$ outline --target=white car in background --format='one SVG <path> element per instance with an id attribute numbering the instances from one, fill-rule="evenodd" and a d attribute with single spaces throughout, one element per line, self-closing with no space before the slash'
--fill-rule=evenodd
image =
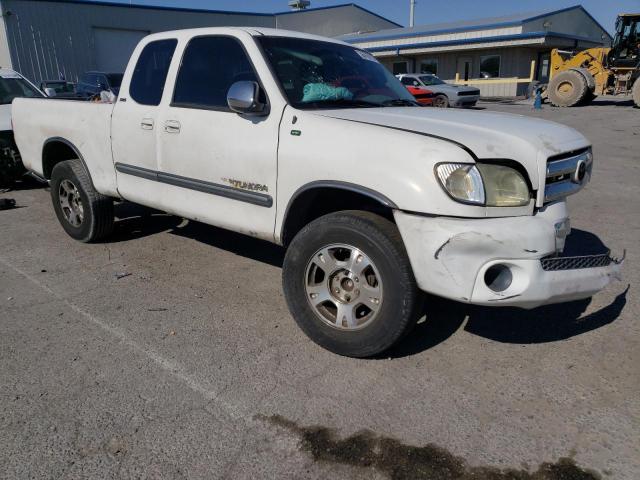
<path id="1" fill-rule="evenodd" d="M 11 121 L 12 100 L 17 97 L 41 98 L 45 96 L 37 87 L 24 77 L 14 70 L 4 68 L 0 68 L 0 188 L 8 187 L 26 171 L 22 164 L 20 156 L 14 140 Z"/>
<path id="2" fill-rule="evenodd" d="M 411 86 L 415 88 L 422 88 L 429 90 L 435 94 L 433 102 L 433 106 L 442 108 L 453 107 L 470 107 L 475 106 L 480 96 L 480 89 L 473 87 L 448 84 L 435 75 L 431 74 L 401 74 L 396 77 L 406 86 Z"/>

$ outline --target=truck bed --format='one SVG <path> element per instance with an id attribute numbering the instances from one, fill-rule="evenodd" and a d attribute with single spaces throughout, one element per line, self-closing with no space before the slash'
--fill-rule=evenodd
<path id="1" fill-rule="evenodd" d="M 43 150 L 48 142 L 64 139 L 75 150 L 89 172 L 96 189 L 105 195 L 118 196 L 112 156 L 110 136 L 111 128 L 111 115 L 115 104 L 52 99 L 38 99 L 16 98 L 12 105 L 12 117 L 15 140 L 26 168 L 46 177 L 43 162 Z"/>

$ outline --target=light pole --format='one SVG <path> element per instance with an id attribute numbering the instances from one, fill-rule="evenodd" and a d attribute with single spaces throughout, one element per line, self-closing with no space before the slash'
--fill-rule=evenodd
<path id="1" fill-rule="evenodd" d="M 413 27 L 414 25 L 414 16 L 415 10 L 416 0 L 410 0 L 410 12 L 409 27 Z"/>

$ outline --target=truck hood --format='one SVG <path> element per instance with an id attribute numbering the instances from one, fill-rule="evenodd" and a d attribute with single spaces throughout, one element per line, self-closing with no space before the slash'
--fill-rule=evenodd
<path id="1" fill-rule="evenodd" d="M 388 107 L 315 111 L 315 113 L 327 117 L 397 129 L 438 138 L 455 143 L 471 151 L 477 159 L 509 159 L 521 163 L 527 171 L 533 185 L 544 185 L 547 157 L 589 146 L 588 140 L 577 131 L 562 124 L 524 116 L 497 112 L 488 112 L 468 110 L 402 107 Z"/>

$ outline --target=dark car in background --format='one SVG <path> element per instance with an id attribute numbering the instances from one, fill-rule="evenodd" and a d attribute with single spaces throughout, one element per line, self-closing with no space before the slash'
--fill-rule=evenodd
<path id="1" fill-rule="evenodd" d="M 100 94 L 101 91 L 110 91 L 117 97 L 123 77 L 123 73 L 110 73 L 94 71 L 83 73 L 76 87 L 76 92 L 81 96 L 85 98 L 89 98 Z"/>

